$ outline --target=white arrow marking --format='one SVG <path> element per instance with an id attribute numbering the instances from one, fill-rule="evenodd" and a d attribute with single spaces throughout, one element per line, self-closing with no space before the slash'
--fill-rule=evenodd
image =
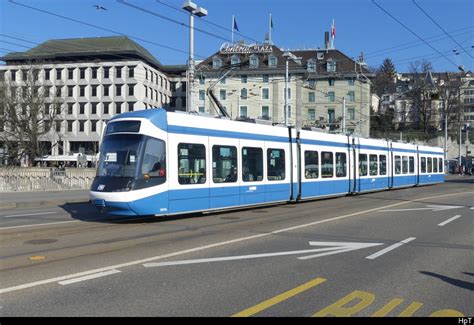
<path id="1" fill-rule="evenodd" d="M 384 210 L 380 210 L 378 211 L 385 212 L 394 212 L 413 211 L 427 210 L 438 211 L 443 211 L 453 209 L 463 208 L 465 206 L 453 206 L 433 205 L 427 205 L 426 208 L 420 208 L 404 209 Z"/>
<path id="2" fill-rule="evenodd" d="M 211 258 L 186 260 L 169 262 L 147 263 L 142 266 L 149 267 L 168 266 L 215 262 L 249 259 L 278 256 L 292 255 L 322 252 L 326 252 L 324 253 L 303 257 L 299 259 L 306 259 L 345 252 L 358 249 L 382 245 L 384 243 L 362 243 L 340 242 L 309 242 L 310 245 L 315 246 L 330 246 L 332 247 L 294 251 L 277 252 L 273 253 L 257 254 L 234 256 Z"/>

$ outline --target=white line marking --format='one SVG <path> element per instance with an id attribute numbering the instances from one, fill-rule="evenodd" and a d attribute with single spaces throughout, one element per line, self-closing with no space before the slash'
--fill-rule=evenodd
<path id="1" fill-rule="evenodd" d="M 384 254 L 401 246 L 416 239 L 415 237 L 410 237 L 400 242 L 390 246 L 378 252 L 366 257 L 366 259 L 374 259 Z"/>
<path id="2" fill-rule="evenodd" d="M 457 215 L 453 217 L 437 225 L 439 226 L 443 226 L 461 217 L 461 215 Z"/>
<path id="3" fill-rule="evenodd" d="M 113 270 L 97 273 L 86 276 L 75 278 L 68 280 L 57 282 L 62 285 L 66 285 L 79 282 L 97 278 L 122 272 L 120 271 L 115 269 L 111 269 Z"/>
<path id="4" fill-rule="evenodd" d="M 382 212 L 396 212 L 413 211 L 428 210 L 437 211 L 441 211 L 453 209 L 463 208 L 465 206 L 451 206 L 433 205 L 427 205 L 426 208 L 419 208 L 405 209 L 385 210 L 379 210 Z"/>
<path id="5" fill-rule="evenodd" d="M 6 227 L 0 228 L 0 230 L 5 230 L 21 228 L 32 227 L 44 226 L 51 225 L 62 224 L 69 223 L 73 223 L 82 222 L 78 220 L 73 220 L 75 221 L 67 221 L 48 223 L 33 224 L 18 226 Z"/>
<path id="6" fill-rule="evenodd" d="M 353 213 L 351 214 L 341 216 L 318 221 L 262 234 L 239 238 L 233 240 L 217 243 L 176 252 L 144 259 L 129 262 L 77 273 L 28 283 L 0 289 L 0 294 L 24 289 L 65 280 L 91 274 L 132 266 L 158 260 L 177 256 L 231 244 L 263 237 L 283 232 L 294 230 L 336 220 L 347 218 L 358 215 L 362 215 L 382 209 L 388 208 L 414 202 L 421 200 L 427 200 L 441 197 L 467 195 L 472 195 L 474 192 L 463 192 L 461 193 L 453 193 L 430 197 L 419 198 L 415 200 L 411 200 L 404 202 L 400 202 L 393 204 Z"/>
<path id="7" fill-rule="evenodd" d="M 0 218 L 10 218 L 17 217 L 30 216 L 41 215 L 52 214 L 56 214 L 59 212 L 40 212 L 42 213 L 38 213 L 26 214 L 14 215 L 0 216 Z"/>

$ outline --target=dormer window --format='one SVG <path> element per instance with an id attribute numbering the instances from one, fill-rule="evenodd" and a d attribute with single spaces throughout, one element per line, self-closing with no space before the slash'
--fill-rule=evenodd
<path id="1" fill-rule="evenodd" d="M 270 55 L 268 61 L 268 66 L 271 67 L 276 67 L 277 65 L 277 57 L 273 55 Z"/>
<path id="2" fill-rule="evenodd" d="M 314 59 L 310 59 L 309 61 L 308 59 L 307 66 L 307 70 L 310 72 L 316 72 L 316 63 Z"/>
<path id="3" fill-rule="evenodd" d="M 332 60 L 328 60 L 327 63 L 327 72 L 336 72 L 336 62 Z"/>
<path id="4" fill-rule="evenodd" d="M 213 69 L 217 69 L 221 68 L 222 64 L 222 62 L 221 58 L 217 57 L 215 57 L 214 59 L 213 57 L 212 65 Z"/>
<path id="5" fill-rule="evenodd" d="M 256 55 L 252 55 L 251 57 L 250 55 L 249 66 L 251 68 L 258 68 L 258 65 L 259 61 L 257 56 Z"/>
<path id="6" fill-rule="evenodd" d="M 240 58 L 237 56 L 235 55 L 231 57 L 231 65 L 235 65 L 240 63 Z"/>

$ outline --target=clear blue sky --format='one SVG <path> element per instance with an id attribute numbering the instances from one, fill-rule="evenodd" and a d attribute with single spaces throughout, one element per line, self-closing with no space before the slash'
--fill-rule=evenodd
<path id="1" fill-rule="evenodd" d="M 329 31 L 333 18 L 336 25 L 335 47 L 350 57 L 357 57 L 363 51 L 368 65 L 378 67 L 385 58 L 391 58 L 400 72 L 408 71 L 410 62 L 424 58 L 432 62 L 435 71 L 457 71 L 457 65 L 464 65 L 465 69 L 473 70 L 474 44 L 474 0 L 416 0 L 417 4 L 435 20 L 458 44 L 451 39 L 410 0 L 374 0 L 383 8 L 431 45 L 427 45 L 384 12 L 369 0 L 233 0 L 194 0 L 198 5 L 208 10 L 209 16 L 203 19 L 197 18 L 195 26 L 215 35 L 209 35 L 195 31 L 195 48 L 196 58 L 208 57 L 218 50 L 223 41 L 231 39 L 231 21 L 234 13 L 241 35 L 235 34 L 235 40 L 247 38 L 247 42 L 254 40 L 262 41 L 268 30 L 269 14 L 272 13 L 274 27 L 272 33 L 274 43 L 281 48 L 315 48 L 324 46 L 324 31 Z M 163 65 L 184 64 L 187 59 L 189 28 L 132 8 L 113 0 L 13 0 L 19 3 L 38 8 L 152 42 L 174 48 L 179 52 L 148 43 L 137 41 L 150 51 Z M 110 36 L 114 33 L 87 26 L 20 6 L 5 0 L 0 0 L 0 52 L 1 56 L 10 50 L 23 51 L 35 44 L 10 38 L 14 37 L 38 43 L 51 39 Z M 126 0 L 127 2 L 183 23 L 188 23 L 188 15 L 168 6 L 180 8 L 184 0 Z M 104 6 L 107 10 L 95 10 L 95 3 Z M 225 27 L 228 31 L 207 23 L 202 20 Z M 466 54 L 459 44 L 471 55 Z"/>

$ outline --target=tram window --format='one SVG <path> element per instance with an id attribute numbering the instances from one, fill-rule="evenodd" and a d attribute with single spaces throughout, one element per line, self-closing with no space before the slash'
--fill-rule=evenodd
<path id="1" fill-rule="evenodd" d="M 368 172 L 368 169 L 367 154 L 359 154 L 359 176 L 367 176 Z"/>
<path id="2" fill-rule="evenodd" d="M 438 163 L 437 158 L 433 158 L 433 173 L 437 173 L 438 171 Z"/>
<path id="3" fill-rule="evenodd" d="M 178 146 L 178 164 L 179 168 L 178 173 L 178 179 L 179 183 L 184 185 L 191 184 L 202 184 L 206 182 L 206 150 L 204 145 L 200 144 L 196 144 L 180 143 Z"/>
<path id="4" fill-rule="evenodd" d="M 373 154 L 369 155 L 369 168 L 370 168 L 369 172 L 371 176 L 376 176 L 378 173 L 377 167 L 378 163 L 377 159 L 377 155 L 371 155 Z"/>
<path id="5" fill-rule="evenodd" d="M 379 158 L 379 167 L 380 175 L 386 175 L 387 165 L 387 156 L 385 155 L 380 155 Z"/>
<path id="6" fill-rule="evenodd" d="M 159 178 L 161 179 L 158 184 L 164 183 L 166 179 L 166 166 L 165 147 L 165 143 L 161 140 L 156 139 L 152 138 L 148 138 L 146 142 L 143 158 L 141 174 L 147 175 L 147 178 Z M 134 161 L 137 158 L 133 158 Z"/>
<path id="7" fill-rule="evenodd" d="M 428 164 L 427 162 L 428 167 L 427 165 L 427 171 L 428 173 L 432 173 L 432 158 L 430 157 L 428 157 L 427 160 Z"/>
<path id="8" fill-rule="evenodd" d="M 311 179 L 318 178 L 319 176 L 319 161 L 318 152 L 316 151 L 305 151 L 305 178 L 307 179 Z"/>
<path id="9" fill-rule="evenodd" d="M 427 158 L 423 157 L 421 159 L 421 173 L 426 173 L 426 159 Z"/>
<path id="10" fill-rule="evenodd" d="M 263 150 L 260 148 L 242 147 L 242 178 L 244 182 L 259 181 L 263 181 Z"/>
<path id="11" fill-rule="evenodd" d="M 267 178 L 269 181 L 280 180 L 285 180 L 285 151 L 282 149 L 267 149 Z"/>
<path id="12" fill-rule="evenodd" d="M 414 174 L 415 170 L 415 168 L 414 157 L 409 157 L 409 172 L 410 174 Z"/>
<path id="13" fill-rule="evenodd" d="M 439 173 L 443 173 L 443 158 L 439 158 L 438 161 L 438 171 Z"/>
<path id="14" fill-rule="evenodd" d="M 333 159 L 333 153 L 331 152 L 322 152 L 321 155 L 321 174 L 323 178 L 329 178 L 333 177 L 333 164 L 334 166 Z"/>
<path id="15" fill-rule="evenodd" d="M 347 173 L 346 154 L 344 153 L 336 153 L 336 177 L 346 177 Z"/>
<path id="16" fill-rule="evenodd" d="M 229 146 L 213 145 L 213 159 L 212 163 L 213 177 L 213 183 L 229 183 L 236 182 L 238 177 L 237 164 L 237 148 L 233 146 Z"/>
<path id="17" fill-rule="evenodd" d="M 395 169 L 395 174 L 401 174 L 401 157 L 399 156 L 395 156 L 395 165 L 394 163 Z"/>
<path id="18" fill-rule="evenodd" d="M 408 174 L 408 157 L 406 156 L 402 156 L 402 173 L 404 174 Z"/>

